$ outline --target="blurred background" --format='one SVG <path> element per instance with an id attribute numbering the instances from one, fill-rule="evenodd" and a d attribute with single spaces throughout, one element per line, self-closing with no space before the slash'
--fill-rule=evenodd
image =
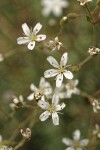
<path id="1" fill-rule="evenodd" d="M 89 138 L 90 135 L 96 123 L 100 124 L 100 118 L 99 114 L 94 114 L 92 107 L 89 102 L 87 98 L 75 95 L 73 95 L 71 99 L 65 99 L 66 107 L 63 111 L 64 115 L 60 115 L 60 125 L 56 127 L 52 123 L 51 118 L 44 122 L 40 122 L 38 118 L 41 113 L 42 112 L 38 111 L 33 113 L 33 118 L 31 115 L 31 121 L 24 123 L 33 111 L 30 109 L 20 109 L 16 111 L 12 111 L 9 105 L 12 101 L 12 95 L 18 96 L 22 94 L 27 102 L 26 98 L 31 92 L 29 87 L 32 82 L 37 86 L 38 86 L 40 79 L 43 75 L 44 71 L 51 67 L 46 60 L 47 56 L 51 55 L 55 57 L 59 62 L 61 55 L 67 50 L 63 48 L 58 51 L 51 52 L 48 48 L 43 46 L 51 39 L 55 38 L 59 32 L 60 28 L 60 22 L 61 18 L 69 13 L 74 12 L 78 14 L 85 14 L 75 19 L 71 19 L 64 27 L 61 34 L 59 35 L 59 39 L 68 50 L 69 56 L 68 64 L 77 64 L 84 60 L 85 58 L 89 56 L 88 51 L 89 47 L 93 46 L 93 34 L 92 27 L 91 23 L 87 21 L 86 17 L 87 11 L 82 7 L 79 4 L 76 0 L 69 0 L 69 6 L 63 10 L 62 16 L 58 17 L 54 16 L 52 13 L 46 17 L 42 15 L 42 11 L 41 0 L 19 0 L 0 0 L 0 53 L 3 57 L 4 61 L 0 62 L 0 133 L 3 137 L 4 140 L 20 141 L 23 138 L 20 134 L 20 128 L 25 128 L 32 125 L 32 136 L 31 140 L 26 143 L 21 149 L 28 150 L 26 149 L 35 150 L 62 150 L 66 148 L 64 144 L 61 141 L 63 137 L 67 137 L 72 138 L 72 134 L 75 129 L 80 129 L 82 133 L 82 137 Z M 74 74 L 74 79 L 79 79 L 79 83 L 78 88 L 90 95 L 94 95 L 100 88 L 100 55 L 92 59 L 82 67 L 82 69 Z M 47 35 L 47 39 L 41 44 L 36 43 L 36 47 L 31 51 L 27 49 L 27 46 L 17 44 L 17 38 L 21 36 L 23 32 L 21 26 L 25 21 L 28 25 L 28 26 L 33 28 L 36 24 L 36 23 L 40 22 L 43 26 L 42 30 L 39 32 Z M 100 48 L 100 24 L 95 24 L 95 32 L 96 46 Z M 89 4 L 90 9 L 94 10 L 96 6 L 96 0 L 95 0 Z M 91 147 L 91 150 L 100 150 L 100 146 L 97 140 L 96 146 Z M 53 87 L 55 84 L 54 79 L 48 79 Z M 100 98 L 100 93 L 94 97 L 96 98 Z"/>

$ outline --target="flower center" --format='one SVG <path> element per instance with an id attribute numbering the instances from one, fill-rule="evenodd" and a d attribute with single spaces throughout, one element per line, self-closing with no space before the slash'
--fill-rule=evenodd
<path id="1" fill-rule="evenodd" d="M 37 36 L 32 34 L 29 36 L 29 39 L 32 41 L 36 41 L 37 40 Z"/>
<path id="2" fill-rule="evenodd" d="M 79 148 L 80 146 L 80 141 L 74 141 L 73 145 L 75 149 L 76 148 Z"/>
<path id="3" fill-rule="evenodd" d="M 75 87 L 73 83 L 69 83 L 69 85 L 70 89 L 74 89 Z"/>
<path id="4" fill-rule="evenodd" d="M 49 112 L 52 113 L 56 111 L 56 107 L 54 105 L 50 105 L 48 109 Z"/>
<path id="5" fill-rule="evenodd" d="M 39 91 L 39 92 L 42 96 L 43 94 L 44 96 L 45 90 L 44 88 L 40 88 Z"/>
<path id="6" fill-rule="evenodd" d="M 64 73 L 65 71 L 65 67 L 64 66 L 60 66 L 59 69 L 59 73 Z"/>

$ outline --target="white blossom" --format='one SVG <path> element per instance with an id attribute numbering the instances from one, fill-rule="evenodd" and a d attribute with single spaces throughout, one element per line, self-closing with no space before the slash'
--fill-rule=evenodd
<path id="1" fill-rule="evenodd" d="M 54 40 L 50 40 L 48 46 L 51 50 L 52 48 L 52 51 L 57 50 L 59 50 L 62 45 L 63 44 L 59 41 L 58 37 L 54 37 L 56 38 Z"/>
<path id="2" fill-rule="evenodd" d="M 13 150 L 13 148 L 11 147 L 5 146 L 7 145 L 2 145 L 1 147 L 0 145 L 0 150 Z"/>
<path id="3" fill-rule="evenodd" d="M 42 96 L 44 96 L 48 97 L 52 92 L 52 88 L 49 82 L 45 81 L 45 78 L 43 77 L 41 77 L 39 85 L 39 88 L 38 88 L 33 84 L 30 85 L 30 88 L 33 92 L 26 98 L 31 101 L 32 100 L 35 98 L 38 100 L 39 98 L 40 100 Z"/>
<path id="4" fill-rule="evenodd" d="M 54 58 L 51 56 L 48 57 L 47 60 L 52 66 L 56 68 L 57 69 L 50 69 L 45 71 L 44 73 L 44 77 L 47 78 L 53 77 L 56 76 L 56 87 L 60 87 L 62 83 L 63 79 L 63 76 L 65 76 L 65 78 L 70 79 L 74 78 L 73 77 L 73 75 L 71 71 L 69 71 L 69 65 L 66 66 L 68 58 L 68 53 L 64 53 L 61 58 L 60 65 L 58 63 L 55 58 Z"/>
<path id="5" fill-rule="evenodd" d="M 46 102 L 45 99 L 42 99 L 38 101 L 39 108 L 40 106 L 41 108 L 42 109 L 46 111 L 42 113 L 39 118 L 41 121 L 44 121 L 49 118 L 49 116 L 53 115 L 52 116 L 52 120 L 54 125 L 59 125 L 59 116 L 58 115 L 59 111 L 61 111 L 65 106 L 65 104 L 63 103 L 59 104 L 59 96 L 54 94 L 52 98 L 52 104 L 49 104 L 49 102 Z"/>
<path id="6" fill-rule="evenodd" d="M 66 96 L 67 98 L 71 98 L 72 94 L 78 94 L 79 95 L 80 94 L 80 90 L 76 87 L 78 85 L 79 81 L 77 80 L 69 80 L 69 82 L 65 85 L 66 91 L 67 89 Z"/>
<path id="7" fill-rule="evenodd" d="M 45 16 L 49 16 L 51 12 L 57 17 L 61 16 L 62 14 L 62 8 L 66 8 L 68 5 L 68 4 L 67 0 L 41 0 L 41 4 L 43 7 L 42 14 Z"/>
<path id="8" fill-rule="evenodd" d="M 2 135 L 0 135 L 0 143 L 2 143 L 3 139 L 2 140 Z"/>
<path id="9" fill-rule="evenodd" d="M 20 131 L 22 135 L 24 138 L 29 140 L 31 137 L 31 130 L 28 128 L 26 128 L 25 132 L 22 128 Z"/>
<path id="10" fill-rule="evenodd" d="M 97 113 L 98 113 L 98 110 L 100 110 L 100 102 L 96 99 L 94 99 L 92 103 L 93 109 L 94 112 Z"/>
<path id="11" fill-rule="evenodd" d="M 92 47 L 94 48 L 89 48 L 88 52 L 89 52 L 91 56 L 96 55 L 100 52 L 100 48 Z"/>
<path id="12" fill-rule="evenodd" d="M 87 3 L 93 1 L 91 0 L 76 0 L 79 1 L 81 6 L 83 6 Z"/>
<path id="13" fill-rule="evenodd" d="M 99 139 L 100 137 L 100 127 L 97 123 L 95 126 L 95 129 L 93 131 L 93 135 L 96 135 Z"/>
<path id="14" fill-rule="evenodd" d="M 70 139 L 65 137 L 65 138 L 62 139 L 62 142 L 66 145 L 70 147 L 66 148 L 66 150 L 84 150 L 84 147 L 88 145 L 89 141 L 88 139 L 82 139 L 81 141 L 80 136 L 81 135 L 80 130 L 79 131 L 78 129 L 74 131 L 73 136 L 73 140 Z"/>
<path id="15" fill-rule="evenodd" d="M 4 57 L 2 53 L 0 53 L 0 61 L 1 63 L 4 59 Z"/>
<path id="16" fill-rule="evenodd" d="M 42 41 L 46 39 L 46 35 L 42 34 L 38 35 L 36 34 L 41 30 L 42 26 L 40 23 L 37 23 L 35 27 L 34 26 L 33 30 L 30 30 L 26 23 L 25 23 L 21 25 L 23 26 L 22 27 L 25 37 L 21 37 L 17 38 L 17 43 L 20 44 L 28 44 L 28 48 L 29 50 L 33 50 L 35 46 L 35 42 L 37 41 L 38 42 Z"/>
<path id="17" fill-rule="evenodd" d="M 66 98 L 65 85 L 63 83 L 60 87 L 56 87 L 54 90 L 54 93 L 59 96 L 60 99 L 65 99 Z"/>

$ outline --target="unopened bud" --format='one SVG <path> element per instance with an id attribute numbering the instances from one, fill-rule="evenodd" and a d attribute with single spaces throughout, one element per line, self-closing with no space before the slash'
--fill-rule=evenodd
<path id="1" fill-rule="evenodd" d="M 63 19 L 60 20 L 60 26 L 63 26 L 67 23 L 68 19 L 68 18 L 69 17 L 65 16 L 61 18 Z"/>

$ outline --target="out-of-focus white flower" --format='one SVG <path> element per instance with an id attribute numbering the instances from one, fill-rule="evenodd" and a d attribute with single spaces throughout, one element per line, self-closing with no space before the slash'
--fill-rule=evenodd
<path id="1" fill-rule="evenodd" d="M 64 103 L 60 104 L 59 103 L 59 96 L 54 94 L 52 100 L 52 104 L 49 104 L 49 102 L 46 102 L 45 99 L 42 99 L 38 101 L 38 103 L 39 107 L 40 107 L 44 110 L 46 111 L 42 113 L 39 118 L 41 121 L 44 121 L 49 118 L 49 116 L 53 115 L 52 116 L 52 120 L 54 125 L 59 125 L 59 119 L 58 112 L 62 110 L 66 105 Z"/>
<path id="2" fill-rule="evenodd" d="M 11 147 L 5 146 L 7 145 L 2 145 L 1 147 L 0 145 L 0 150 L 13 150 L 13 148 Z"/>
<path id="3" fill-rule="evenodd" d="M 97 113 L 98 113 L 98 110 L 100 110 L 100 102 L 96 99 L 94 99 L 92 103 L 93 109 L 94 112 Z"/>
<path id="4" fill-rule="evenodd" d="M 41 99 L 41 97 L 45 96 L 48 97 L 52 92 L 52 88 L 49 82 L 45 81 L 45 78 L 43 77 L 41 77 L 39 85 L 39 88 L 38 88 L 33 84 L 30 85 L 30 89 L 34 92 L 30 94 L 27 98 L 27 99 L 31 101 L 32 100 L 35 98 L 36 100 Z"/>
<path id="5" fill-rule="evenodd" d="M 4 59 L 4 57 L 2 53 L 0 53 L 0 61 L 1 63 Z"/>
<path id="6" fill-rule="evenodd" d="M 76 87 L 78 85 L 79 81 L 77 80 L 70 80 L 65 86 L 66 90 L 67 88 L 66 96 L 67 98 L 71 98 L 72 94 L 78 94 L 79 95 L 80 94 L 80 90 Z"/>
<path id="7" fill-rule="evenodd" d="M 76 0 L 79 1 L 81 6 L 83 6 L 87 3 L 93 1 L 91 0 Z"/>
<path id="8" fill-rule="evenodd" d="M 28 44 L 28 48 L 29 50 L 33 50 L 35 46 L 35 42 L 37 41 L 38 42 L 42 41 L 46 39 L 46 35 L 42 34 L 38 35 L 36 34 L 41 30 L 42 26 L 40 23 L 37 23 L 35 27 L 34 26 L 33 30 L 30 30 L 26 23 L 25 23 L 21 25 L 23 26 L 22 27 L 25 37 L 21 37 L 17 38 L 17 43 L 20 44 Z"/>
<path id="9" fill-rule="evenodd" d="M 54 37 L 56 38 L 54 40 L 50 40 L 48 46 L 51 50 L 52 48 L 52 51 L 57 50 L 59 50 L 62 45 L 63 44 L 59 41 L 58 37 Z"/>
<path id="10" fill-rule="evenodd" d="M 64 8 L 68 7 L 68 3 L 67 0 L 41 0 L 41 4 L 43 7 L 42 14 L 45 16 L 49 16 L 51 12 L 57 17 L 61 16 L 62 12 L 62 8 Z"/>
<path id="11" fill-rule="evenodd" d="M 0 135 L 0 144 L 2 141 L 2 135 Z"/>
<path id="12" fill-rule="evenodd" d="M 96 135 L 99 139 L 100 137 L 100 127 L 97 123 L 95 126 L 95 129 L 93 131 L 93 135 Z"/>
<path id="13" fill-rule="evenodd" d="M 20 131 L 23 137 L 28 140 L 31 138 L 31 130 L 28 128 L 26 128 L 25 132 L 22 128 Z"/>
<path id="14" fill-rule="evenodd" d="M 47 58 L 47 60 L 52 66 L 56 68 L 57 69 L 50 69 L 45 71 L 44 73 L 44 77 L 47 78 L 53 77 L 56 76 L 56 87 L 60 87 L 62 83 L 63 79 L 63 75 L 64 76 L 68 79 L 72 79 L 73 77 L 73 76 L 72 72 L 68 70 L 68 69 L 70 65 L 66 65 L 67 63 L 68 57 L 68 53 L 64 53 L 61 58 L 60 65 L 58 63 L 54 57 L 50 56 Z"/>
<path id="15" fill-rule="evenodd" d="M 100 52 L 100 49 L 95 47 L 91 48 L 89 48 L 88 52 L 89 52 L 91 56 L 96 55 Z"/>
<path id="16" fill-rule="evenodd" d="M 80 130 L 79 131 L 78 129 L 74 131 L 73 136 L 73 140 L 70 139 L 65 137 L 65 138 L 62 139 L 62 142 L 66 145 L 70 147 L 66 148 L 66 150 L 84 150 L 84 147 L 88 145 L 89 141 L 89 139 L 82 139 L 81 141 L 80 136 L 81 135 Z"/>
<path id="17" fill-rule="evenodd" d="M 63 83 L 60 87 L 56 87 L 54 90 L 54 93 L 59 96 L 60 99 L 62 99 L 66 98 L 66 92 L 64 91 L 65 89 L 65 85 Z"/>

